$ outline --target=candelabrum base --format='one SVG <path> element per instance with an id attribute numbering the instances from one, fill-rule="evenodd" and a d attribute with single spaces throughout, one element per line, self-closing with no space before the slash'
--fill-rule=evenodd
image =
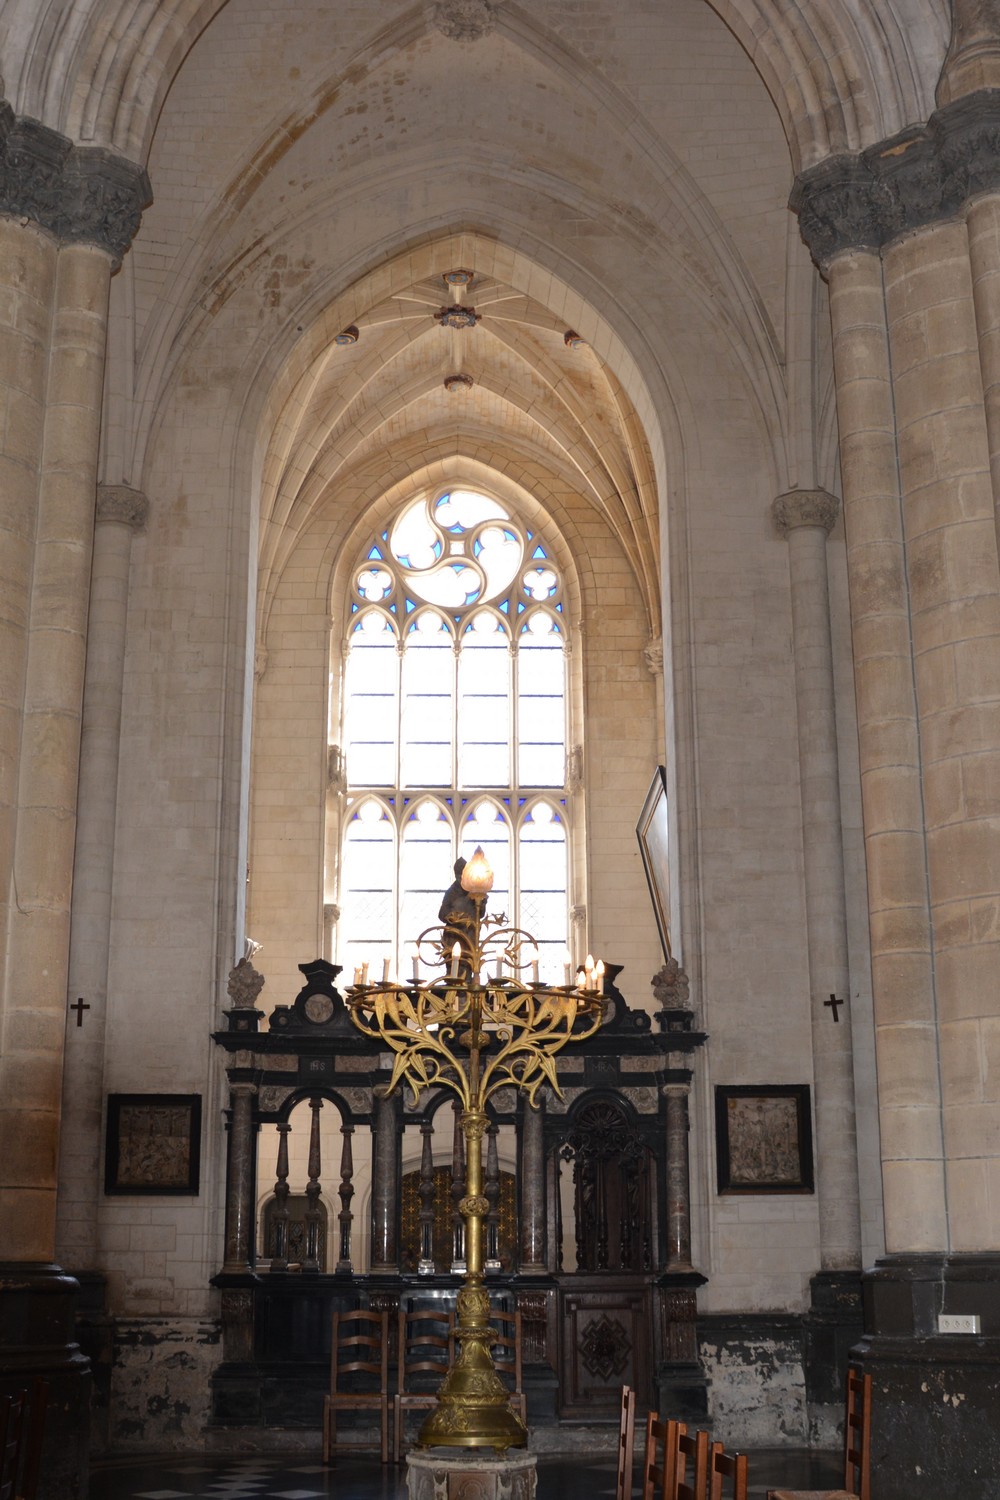
<path id="1" fill-rule="evenodd" d="M 527 1429 L 510 1406 L 508 1392 L 482 1345 L 470 1341 L 449 1372 L 438 1395 L 438 1403 L 423 1423 L 418 1439 L 418 1448 L 454 1447 L 463 1448 L 491 1448 L 501 1454 L 511 1447 L 522 1448 L 527 1444 Z"/>

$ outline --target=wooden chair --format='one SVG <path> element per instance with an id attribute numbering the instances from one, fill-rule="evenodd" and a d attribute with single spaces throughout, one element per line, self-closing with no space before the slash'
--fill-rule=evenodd
<path id="1" fill-rule="evenodd" d="M 806 1490 L 773 1489 L 768 1492 L 768 1500 L 870 1500 L 870 1442 L 871 1376 L 851 1369 L 847 1376 L 844 1446 L 844 1489 Z"/>
<path id="2" fill-rule="evenodd" d="M 323 1423 L 323 1462 L 328 1464 L 337 1452 L 369 1450 L 371 1444 L 364 1442 L 345 1443 L 337 1437 L 337 1417 L 340 1412 L 378 1411 L 380 1419 L 380 1452 L 383 1465 L 389 1461 L 388 1313 L 356 1310 L 333 1313 L 330 1394 L 324 1398 Z"/>
<path id="3" fill-rule="evenodd" d="M 631 1500 L 633 1485 L 634 1441 L 636 1398 L 634 1390 L 626 1385 L 622 1387 L 618 1447 L 618 1459 L 615 1496 L 615 1500 Z"/>
<path id="4" fill-rule="evenodd" d="M 404 1413 L 411 1409 L 428 1409 L 436 1405 L 437 1393 L 451 1365 L 454 1339 L 454 1317 L 441 1309 L 411 1310 L 399 1309 L 398 1338 L 398 1388 L 393 1400 L 394 1427 L 393 1448 L 393 1462 L 400 1463 L 405 1418 Z"/>
<path id="5" fill-rule="evenodd" d="M 680 1438 L 687 1433 L 686 1423 L 670 1420 L 661 1420 L 656 1412 L 647 1414 L 645 1443 L 642 1472 L 642 1500 L 674 1500 L 676 1488 Z"/>
<path id="6" fill-rule="evenodd" d="M 707 1500 L 710 1443 L 709 1434 L 703 1430 L 691 1434 L 681 1431 L 676 1439 L 677 1462 L 672 1491 L 667 1492 L 668 1500 Z M 688 1463 L 690 1459 L 691 1465 L 691 1479 L 688 1483 Z"/>
<path id="7" fill-rule="evenodd" d="M 22 1450 L 19 1479 L 16 1486 L 16 1500 L 36 1500 L 40 1483 L 42 1452 L 49 1391 L 48 1382 L 40 1379 L 34 1382 L 29 1393 L 26 1423 L 22 1431 Z"/>
<path id="8" fill-rule="evenodd" d="M 15 1486 L 20 1465 L 23 1437 L 27 1423 L 27 1392 L 21 1391 L 14 1395 L 0 1395 L 0 1500 L 15 1500 Z"/>
<path id="9" fill-rule="evenodd" d="M 748 1500 L 748 1460 L 745 1454 L 730 1455 L 726 1453 L 722 1444 L 717 1442 L 711 1445 L 709 1468 L 709 1487 L 708 1500 L 724 1500 L 724 1489 L 727 1480 L 731 1481 L 730 1500 Z"/>
<path id="10" fill-rule="evenodd" d="M 526 1402 L 522 1379 L 522 1316 L 520 1312 L 490 1311 L 490 1323 L 496 1334 L 491 1350 L 494 1366 L 509 1389 L 511 1406 L 518 1414 L 523 1424 L 527 1426 Z"/>

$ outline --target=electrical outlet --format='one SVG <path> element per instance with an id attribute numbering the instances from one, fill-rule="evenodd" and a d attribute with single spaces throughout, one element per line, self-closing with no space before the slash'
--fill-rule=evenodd
<path id="1" fill-rule="evenodd" d="M 968 1314 L 957 1314 L 947 1315 L 941 1314 L 938 1318 L 938 1334 L 980 1334 L 980 1315 Z"/>

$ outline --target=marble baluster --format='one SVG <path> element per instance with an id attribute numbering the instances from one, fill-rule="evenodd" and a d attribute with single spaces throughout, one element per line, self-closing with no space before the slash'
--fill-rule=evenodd
<path id="1" fill-rule="evenodd" d="M 310 1103 L 311 1118 L 308 1163 L 308 1179 L 306 1189 L 307 1206 L 305 1212 L 306 1241 L 303 1271 L 317 1271 L 321 1270 L 319 1246 L 322 1212 L 320 1203 L 321 1191 L 320 1179 L 321 1161 L 320 1113 L 323 1103 L 322 1098 L 311 1098 Z"/>
<path id="2" fill-rule="evenodd" d="M 339 1229 L 339 1254 L 336 1269 L 338 1273 L 351 1273 L 353 1269 L 351 1248 L 353 1217 L 351 1206 L 354 1190 L 352 1181 L 353 1170 L 352 1138 L 355 1126 L 348 1124 L 342 1124 L 341 1129 L 343 1140 L 341 1164 L 341 1180 L 339 1190 L 341 1209 L 338 1217 Z"/>
<path id="3" fill-rule="evenodd" d="M 277 1124 L 278 1150 L 274 1191 L 274 1205 L 271 1215 L 271 1244 L 265 1248 L 270 1252 L 270 1271 L 275 1272 L 287 1270 L 288 1264 L 289 1189 L 288 1178 L 289 1167 L 288 1150 L 288 1136 L 292 1127 L 288 1122 Z"/>

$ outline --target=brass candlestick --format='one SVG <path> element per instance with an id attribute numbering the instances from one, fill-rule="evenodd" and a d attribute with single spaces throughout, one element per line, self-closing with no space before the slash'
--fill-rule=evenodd
<path id="1" fill-rule="evenodd" d="M 418 938 L 413 983 L 356 983 L 346 994 L 354 1024 L 367 1036 L 381 1040 L 396 1054 L 388 1091 L 408 1082 L 416 1100 L 426 1087 L 449 1087 L 460 1098 L 467 1163 L 466 1193 L 459 1206 L 466 1223 L 466 1272 L 457 1300 L 459 1352 L 420 1431 L 418 1446 L 490 1447 L 500 1452 L 527 1444 L 527 1430 L 510 1406 L 507 1390 L 492 1362 L 489 1294 L 483 1283 L 483 1239 L 488 1203 L 483 1191 L 482 1141 L 488 1122 L 485 1104 L 496 1091 L 508 1085 L 524 1090 L 533 1108 L 540 1085 L 548 1082 L 561 1098 L 553 1057 L 570 1041 L 587 1039 L 603 1020 L 599 977 L 589 966 L 579 986 L 550 987 L 537 982 L 537 942 L 523 930 L 507 925 L 504 917 L 484 917 L 485 899 L 494 878 L 480 848 L 466 866 L 459 862 L 461 893 L 452 887 L 441 910 L 442 927 L 428 929 Z M 418 978 L 420 958 L 445 974 L 421 984 Z"/>

